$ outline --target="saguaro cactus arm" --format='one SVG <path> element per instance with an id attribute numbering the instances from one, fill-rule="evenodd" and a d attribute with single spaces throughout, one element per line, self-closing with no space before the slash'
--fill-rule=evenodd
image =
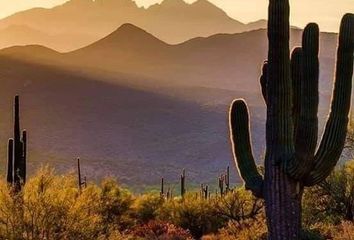
<path id="1" fill-rule="evenodd" d="M 319 61 L 318 57 L 319 49 L 319 29 L 318 25 L 314 23 L 310 23 L 306 27 L 303 34 L 302 47 L 301 53 L 296 53 L 301 50 L 294 50 L 292 62 L 292 77 L 297 79 L 293 79 L 293 92 L 294 99 L 293 110 L 300 111 L 293 115 L 294 119 L 294 126 L 295 156 L 287 165 L 287 172 L 294 179 L 299 180 L 311 170 L 313 161 L 313 157 L 316 149 L 318 132 L 318 120 L 317 116 L 319 100 L 318 82 L 319 80 Z M 301 59 L 297 59 L 298 58 L 297 54 L 301 54 Z M 296 62 L 300 60 L 300 64 Z"/>
<path id="2" fill-rule="evenodd" d="M 293 112 L 292 110 L 294 125 L 294 138 L 296 137 L 296 133 L 300 114 L 301 108 L 301 84 L 303 80 L 302 61 L 302 49 L 301 47 L 297 47 L 292 51 L 291 60 L 291 75 L 293 91 Z"/>
<path id="3" fill-rule="evenodd" d="M 327 122 L 320 146 L 315 156 L 313 169 L 305 181 L 306 186 L 312 186 L 317 184 L 324 180 L 328 176 L 335 166 L 339 159 L 345 142 L 348 122 L 348 117 L 350 109 L 352 85 L 354 55 L 354 14 L 346 14 L 343 18 L 341 24 L 337 54 L 336 75 L 330 114 Z"/>
<path id="4" fill-rule="evenodd" d="M 13 184 L 13 145 L 14 143 L 13 139 L 9 139 L 8 142 L 8 152 L 7 173 L 7 181 L 9 184 Z"/>
<path id="5" fill-rule="evenodd" d="M 246 103 L 242 100 L 238 99 L 239 100 L 234 100 L 231 106 L 229 118 L 231 140 L 233 148 L 234 157 L 241 176 L 245 182 L 245 187 L 253 192 L 254 196 L 261 197 L 263 194 L 263 178 L 258 171 L 255 162 L 252 151 L 250 136 L 249 123 L 249 116 L 247 107 Z"/>
<path id="6" fill-rule="evenodd" d="M 267 105 L 267 84 L 268 66 L 268 62 L 266 61 L 264 61 L 262 69 L 262 74 L 260 78 L 260 81 L 262 93 L 265 102 Z"/>
<path id="7" fill-rule="evenodd" d="M 21 179 L 23 182 L 24 184 L 26 181 L 26 172 L 27 150 L 27 131 L 25 130 L 23 130 L 22 135 L 21 147 L 22 147 L 21 165 Z"/>

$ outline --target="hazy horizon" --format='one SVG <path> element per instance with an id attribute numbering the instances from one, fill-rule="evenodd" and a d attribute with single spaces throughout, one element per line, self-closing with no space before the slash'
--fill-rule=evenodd
<path id="1" fill-rule="evenodd" d="M 309 22 L 318 22 L 322 31 L 326 31 L 337 32 L 339 27 L 339 23 L 342 15 L 347 12 L 354 12 L 354 5 L 352 0 L 340 0 L 336 1 L 328 0 L 314 0 L 310 2 L 305 0 L 300 0 L 296 1 L 291 1 L 292 13 L 291 19 L 292 24 L 297 26 L 302 27 Z M 222 9 L 231 17 L 235 19 L 246 23 L 261 19 L 267 19 L 267 8 L 268 0 L 254 0 L 250 1 L 236 0 L 209 0 L 209 1 Z M 0 14 L 0 19 L 11 15 L 17 12 L 36 7 L 41 7 L 50 8 L 68 1 L 69 0 L 26 0 L 11 0 L 11 4 L 8 0 L 0 0 L 0 7 L 2 10 Z M 138 6 L 148 7 L 150 5 L 163 2 L 160 0 L 134 0 Z M 197 0 L 184 0 L 185 2 L 192 3 Z M 314 8 L 317 11 L 314 13 Z"/>

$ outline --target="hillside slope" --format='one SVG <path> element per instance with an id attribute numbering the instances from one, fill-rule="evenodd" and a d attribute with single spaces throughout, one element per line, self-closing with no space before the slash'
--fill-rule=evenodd
<path id="1" fill-rule="evenodd" d="M 0 80 L 3 86 L 0 90 L 0 114 L 4 117 L 0 124 L 2 146 L 2 159 L 6 158 L 5 148 L 6 138 L 10 136 L 11 124 L 10 108 L 12 96 L 16 93 L 21 94 L 23 101 L 23 124 L 30 132 L 30 160 L 32 170 L 41 163 L 50 162 L 62 170 L 73 168 L 75 164 L 74 160 L 77 155 L 82 156 L 84 169 L 90 178 L 98 178 L 110 174 L 118 177 L 122 182 L 132 185 L 145 183 L 150 184 L 157 183 L 162 175 L 170 181 L 177 181 L 180 169 L 186 168 L 192 181 L 214 181 L 216 174 L 232 163 L 232 159 L 228 137 L 227 115 L 228 105 L 233 98 L 244 98 L 250 103 L 255 155 L 259 156 L 263 155 L 265 110 L 258 83 L 260 65 L 265 57 L 266 33 L 262 30 L 239 34 L 220 34 L 206 38 L 197 38 L 178 45 L 169 45 L 143 30 L 127 23 L 103 39 L 84 48 L 64 54 L 39 46 L 13 47 L 0 51 Z M 335 35 L 329 34 L 321 34 L 321 104 L 320 108 L 321 124 L 327 113 L 334 61 Z M 293 30 L 293 46 L 299 42 L 300 31 Z"/>

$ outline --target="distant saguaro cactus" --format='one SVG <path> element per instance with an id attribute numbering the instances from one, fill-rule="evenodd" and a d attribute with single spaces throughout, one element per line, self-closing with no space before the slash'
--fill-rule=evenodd
<path id="1" fill-rule="evenodd" d="M 226 172 L 225 178 L 226 192 L 227 194 L 230 190 L 230 168 L 228 165 Z"/>
<path id="2" fill-rule="evenodd" d="M 81 174 L 81 169 L 80 158 L 77 158 L 77 163 L 78 179 L 78 185 L 79 191 L 81 191 L 83 186 L 85 189 L 87 185 L 86 178 L 85 176 L 83 181 L 82 179 Z"/>
<path id="3" fill-rule="evenodd" d="M 225 181 L 225 177 L 222 173 L 221 177 L 220 175 L 218 179 L 218 184 L 220 195 L 223 196 L 224 194 L 224 187 Z"/>
<path id="4" fill-rule="evenodd" d="M 186 178 L 185 170 L 184 168 L 180 177 L 181 191 L 181 195 L 183 198 L 186 192 L 185 182 Z"/>
<path id="5" fill-rule="evenodd" d="M 207 185 L 201 184 L 201 190 L 200 192 L 201 198 L 208 199 L 209 195 L 209 186 Z"/>
<path id="6" fill-rule="evenodd" d="M 165 197 L 164 188 L 164 179 L 162 176 L 161 180 L 160 193 L 161 198 L 164 198 Z"/>
<path id="7" fill-rule="evenodd" d="M 13 139 L 9 139 L 8 142 L 8 153 L 7 170 L 7 180 L 8 184 L 12 185 L 14 180 L 13 172 L 13 147 L 14 141 Z"/>
<path id="8" fill-rule="evenodd" d="M 241 175 L 245 183 L 246 188 L 252 191 L 254 195 L 265 199 L 267 222 L 269 232 L 268 239 L 279 240 L 299 239 L 301 227 L 301 201 L 304 187 L 311 187 L 321 182 L 331 173 L 340 157 L 346 137 L 351 98 L 353 69 L 354 37 L 354 14 L 346 14 L 342 19 L 339 36 L 335 81 L 331 109 L 322 139 L 316 152 L 318 128 L 318 120 L 317 116 L 319 100 L 318 82 L 319 78 L 319 29 L 316 23 L 310 23 L 305 29 L 303 34 L 302 47 L 295 48 L 290 62 L 289 39 L 289 17 L 290 9 L 288 0 L 270 0 L 269 11 L 268 33 L 269 45 L 268 60 L 264 63 L 261 81 L 262 91 L 267 107 L 266 140 L 265 175 L 261 175 L 257 169 L 252 152 L 249 129 L 249 117 L 247 105 L 243 100 L 234 100 L 230 109 L 230 129 L 234 155 Z"/>
<path id="9" fill-rule="evenodd" d="M 25 185 L 26 179 L 27 145 L 27 134 L 26 130 L 23 130 L 21 138 L 20 123 L 20 115 L 19 100 L 19 96 L 15 96 L 14 111 L 14 139 L 9 139 L 8 146 L 8 153 L 7 182 L 14 185 L 16 190 L 19 191 L 24 183 Z"/>

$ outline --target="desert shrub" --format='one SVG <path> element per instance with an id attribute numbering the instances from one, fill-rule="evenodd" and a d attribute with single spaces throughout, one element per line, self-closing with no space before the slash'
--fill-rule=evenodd
<path id="1" fill-rule="evenodd" d="M 346 221 L 350 221 L 354 222 L 354 160 L 352 160 L 347 162 L 343 165 L 336 169 L 320 186 L 325 194 L 326 194 L 330 197 L 332 201 L 331 200 L 332 211 L 336 212 Z"/>
<path id="2" fill-rule="evenodd" d="M 28 181 L 21 193 L 16 193 L 5 183 L 0 180 L 0 232 L 1 238 L 12 239 L 80 239 L 87 239 L 97 237 L 100 230 L 100 217 L 98 211 L 98 193 L 98 189 L 88 188 L 80 195 L 76 187 L 76 183 L 75 179 L 72 175 L 60 176 L 55 175 L 52 169 L 48 168 L 43 168 L 33 177 Z M 92 193 L 88 196 L 88 192 Z"/>
<path id="3" fill-rule="evenodd" d="M 97 239 L 98 240 L 138 240 L 140 239 L 136 239 L 138 238 L 127 233 L 123 233 L 117 230 L 111 230 L 113 231 L 108 231 L 110 232 L 99 236 Z"/>
<path id="4" fill-rule="evenodd" d="M 303 222 L 305 226 L 310 226 L 316 223 L 328 223 L 335 224 L 340 222 L 341 216 L 337 212 L 333 210 L 333 200 L 330 195 L 325 194 L 319 186 L 314 186 L 316 187 L 310 188 L 305 190 L 303 200 L 303 212 L 302 214 L 303 218 Z"/>
<path id="5" fill-rule="evenodd" d="M 267 230 L 264 218 L 259 218 L 249 221 L 244 221 L 242 225 L 242 226 L 238 223 L 234 221 L 229 221 L 228 225 L 224 228 L 220 229 L 218 233 L 214 235 L 203 237 L 203 240 L 265 240 L 267 239 L 266 234 Z"/>
<path id="6" fill-rule="evenodd" d="M 0 181 L 0 238 L 4 239 L 6 238 L 11 239 L 15 239 L 22 235 L 23 222 L 21 214 L 22 213 L 21 200 L 20 202 L 21 196 L 17 197 L 13 195 L 7 185 L 4 181 Z"/>
<path id="7" fill-rule="evenodd" d="M 177 226 L 179 226 L 190 231 L 194 238 L 199 238 L 205 234 L 213 232 L 217 232 L 217 230 L 227 222 L 216 214 L 215 213 L 215 209 L 213 205 L 214 202 L 197 197 L 194 193 L 190 193 L 185 195 L 184 199 L 178 199 L 174 200 L 166 201 L 162 207 L 159 211 L 159 219 L 165 221 L 172 223 Z"/>
<path id="8" fill-rule="evenodd" d="M 354 221 L 354 161 L 352 160 L 343 165 L 338 167 L 323 183 L 316 187 L 305 191 L 303 202 L 303 217 L 305 225 L 310 225 L 319 222 L 335 224 L 338 224 L 342 221 Z"/>
<path id="9" fill-rule="evenodd" d="M 354 238 L 354 223 L 350 221 L 345 221 L 336 227 L 337 229 L 337 230 L 333 232 L 333 239 L 336 240 L 353 240 Z"/>
<path id="10" fill-rule="evenodd" d="M 0 180 L 0 239 L 96 239 L 100 236 L 108 236 L 116 230 L 125 229 L 133 222 L 130 218 L 130 211 L 133 200 L 131 194 L 126 190 L 122 188 L 113 180 L 106 180 L 100 186 L 91 184 L 80 192 L 77 188 L 77 182 L 75 176 L 70 174 L 61 176 L 55 174 L 52 169 L 45 167 L 38 171 L 36 175 L 29 179 L 24 187 L 22 192 L 15 194 L 13 190 L 4 182 Z"/>
<path id="11" fill-rule="evenodd" d="M 136 221 L 140 224 L 147 223 L 152 220 L 156 220 L 158 216 L 158 212 L 164 201 L 159 194 L 145 194 L 136 198 L 133 205 L 133 216 Z"/>
<path id="12" fill-rule="evenodd" d="M 99 210 L 101 215 L 103 219 L 103 224 L 106 228 L 105 231 L 108 231 L 108 228 L 116 227 L 121 230 L 126 229 L 134 223 L 130 217 L 130 213 L 133 202 L 133 199 L 131 193 L 125 189 L 121 188 L 117 183 L 117 182 L 112 179 L 108 179 L 103 181 L 101 185 L 100 204 Z"/>
<path id="13" fill-rule="evenodd" d="M 151 221 L 146 224 L 137 227 L 133 229 L 130 233 L 132 236 L 146 240 L 192 240 L 192 236 L 189 233 L 189 232 L 181 228 L 169 223 L 158 221 Z"/>
<path id="14" fill-rule="evenodd" d="M 242 227 L 243 222 L 247 221 L 256 220 L 257 216 L 263 213 L 263 200 L 255 198 L 251 192 L 247 191 L 243 188 L 237 188 L 231 191 L 222 198 L 216 198 L 212 200 L 214 201 L 213 205 L 216 214 L 228 220 L 232 220 L 233 222 L 238 224 Z"/>
<path id="15" fill-rule="evenodd" d="M 348 221 L 344 221 L 336 225 L 329 223 L 316 223 L 309 227 L 305 233 L 306 233 L 302 239 L 305 240 L 324 240 L 328 239 L 339 240 L 353 240 L 354 232 L 354 225 L 352 222 Z"/>
<path id="16" fill-rule="evenodd" d="M 94 185 L 89 184 L 87 188 L 83 189 L 80 194 L 78 194 L 76 199 L 68 210 L 67 215 L 68 213 L 67 224 L 65 234 L 66 239 L 96 239 L 99 234 L 104 230 L 103 225 L 104 227 L 103 217 L 101 214 L 100 209 L 102 204 L 100 200 L 100 188 Z"/>

